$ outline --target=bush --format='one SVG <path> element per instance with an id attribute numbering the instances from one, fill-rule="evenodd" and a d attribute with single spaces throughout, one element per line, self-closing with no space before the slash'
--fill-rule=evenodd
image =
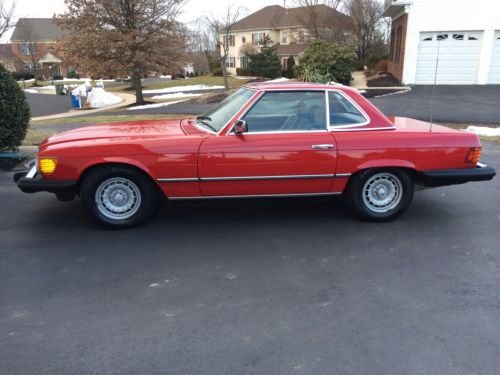
<path id="1" fill-rule="evenodd" d="M 258 53 L 249 55 L 250 60 L 249 63 L 248 68 L 252 74 L 258 76 L 272 79 L 280 77 L 282 72 L 280 60 L 278 56 L 276 47 L 271 39 L 266 37 L 263 45 Z"/>
<path id="2" fill-rule="evenodd" d="M 323 40 L 314 40 L 304 52 L 299 64 L 298 71 L 300 80 L 307 81 L 311 78 L 321 79 L 324 80 L 329 79 L 347 85 L 349 85 L 352 78 L 351 73 L 351 69 L 354 59 L 354 54 L 348 49 Z"/>
<path id="3" fill-rule="evenodd" d="M 245 68 L 236 68 L 236 74 L 239 76 L 253 76 L 252 72 L 249 69 Z"/>
<path id="4" fill-rule="evenodd" d="M 26 100 L 25 95 L 11 74 L 0 63 L 0 113 L 2 114 L 0 117 L 0 150 L 14 150 L 20 145 L 26 134 L 28 127 L 30 116 L 30 111 L 29 106 Z"/>
<path id="5" fill-rule="evenodd" d="M 214 69 L 213 69 L 211 73 L 213 77 L 214 76 L 222 76 L 223 74 L 222 67 L 218 67 Z"/>
<path id="6" fill-rule="evenodd" d="M 79 74 L 74 70 L 72 69 L 68 71 L 67 78 L 72 79 L 80 79 L 80 74 Z"/>
<path id="7" fill-rule="evenodd" d="M 53 80 L 62 80 L 63 78 L 63 76 L 61 75 L 54 75 L 53 78 Z"/>
<path id="8" fill-rule="evenodd" d="M 29 80 L 34 78 L 34 75 L 30 72 L 12 72 L 12 75 L 13 77 L 16 81 L 21 80 Z"/>

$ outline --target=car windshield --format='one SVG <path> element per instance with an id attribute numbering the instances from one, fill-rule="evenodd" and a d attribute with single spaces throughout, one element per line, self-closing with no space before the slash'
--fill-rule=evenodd
<path id="1" fill-rule="evenodd" d="M 255 93 L 255 91 L 249 89 L 241 88 L 234 93 L 216 105 L 212 107 L 201 115 L 197 117 L 197 122 L 202 126 L 206 127 L 215 132 L 219 132 L 228 122 Z"/>

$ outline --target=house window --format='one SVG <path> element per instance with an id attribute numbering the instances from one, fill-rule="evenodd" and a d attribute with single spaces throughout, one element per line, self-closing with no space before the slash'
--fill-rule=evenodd
<path id="1" fill-rule="evenodd" d="M 472 36 L 468 36 L 468 40 L 478 40 L 476 37 Z M 500 39 L 499 37 L 498 39 Z"/>
<path id="2" fill-rule="evenodd" d="M 400 25 L 397 30 L 396 43 L 396 48 L 394 62 L 398 64 L 400 63 L 401 46 L 402 38 L 402 28 Z"/>
<path id="3" fill-rule="evenodd" d="M 20 51 L 22 55 L 29 55 L 33 53 L 36 53 L 36 49 L 34 45 L 32 44 L 24 43 L 20 45 Z"/>
<path id="4" fill-rule="evenodd" d="M 281 43 L 284 44 L 288 44 L 288 32 L 282 32 L 282 36 Z"/>
<path id="5" fill-rule="evenodd" d="M 246 56 L 241 56 L 240 58 L 239 56 L 240 62 L 240 67 L 244 69 L 248 68 L 248 57 Z"/>
<path id="6" fill-rule="evenodd" d="M 255 45 L 260 45 L 264 44 L 265 38 L 265 33 L 252 33 L 252 44 Z"/>
<path id="7" fill-rule="evenodd" d="M 235 46 L 235 35 L 231 35 L 227 36 L 223 36 L 223 42 L 224 46 L 226 46 L 230 47 Z"/>
<path id="8" fill-rule="evenodd" d="M 23 70 L 26 71 L 33 71 L 34 67 L 34 64 L 32 63 L 24 63 L 23 66 Z"/>
<path id="9" fill-rule="evenodd" d="M 448 34 L 441 34 L 437 35 L 437 40 L 440 41 L 448 39 Z"/>
<path id="10" fill-rule="evenodd" d="M 426 37 L 422 40 L 425 41 L 432 41 L 433 39 L 433 38 L 431 35 L 430 37 Z"/>
<path id="11" fill-rule="evenodd" d="M 229 55 L 226 59 L 226 68 L 235 68 L 235 57 L 230 57 Z"/>
<path id="12" fill-rule="evenodd" d="M 453 34 L 453 39 L 456 40 L 464 40 L 464 35 L 462 34 Z"/>

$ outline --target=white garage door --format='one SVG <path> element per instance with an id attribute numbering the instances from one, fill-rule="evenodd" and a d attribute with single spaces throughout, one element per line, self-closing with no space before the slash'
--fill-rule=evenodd
<path id="1" fill-rule="evenodd" d="M 416 84 L 433 84 L 436 76 L 436 82 L 439 84 L 474 84 L 476 82 L 480 52 L 482 32 L 465 32 L 457 31 L 455 32 L 429 33 L 421 33 L 418 52 L 416 79 Z M 436 73 L 436 63 L 438 59 L 438 63 L 437 74 Z"/>
<path id="2" fill-rule="evenodd" d="M 492 58 L 490 66 L 490 71 L 488 81 L 488 83 L 493 84 L 500 84 L 500 31 L 496 31 L 492 54 Z"/>

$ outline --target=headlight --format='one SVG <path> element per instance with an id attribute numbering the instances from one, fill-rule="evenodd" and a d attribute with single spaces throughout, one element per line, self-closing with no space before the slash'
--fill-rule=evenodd
<path id="1" fill-rule="evenodd" d="M 45 175 L 49 175 L 53 173 L 55 171 L 57 164 L 57 159 L 55 158 L 40 158 L 38 161 L 38 169 L 41 173 Z"/>

